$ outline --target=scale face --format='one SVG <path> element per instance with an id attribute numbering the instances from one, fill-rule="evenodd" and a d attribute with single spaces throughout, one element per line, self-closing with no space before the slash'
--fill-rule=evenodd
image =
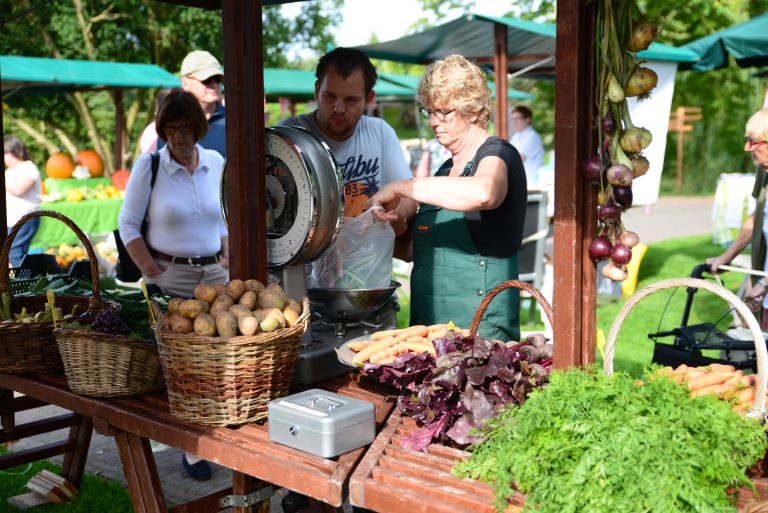
<path id="1" fill-rule="evenodd" d="M 314 260 L 336 239 L 343 216 L 344 209 L 341 172 L 329 148 L 305 129 L 298 127 L 272 127 L 266 129 L 266 189 L 269 202 L 267 206 L 267 266 L 272 270 L 281 269 Z M 222 174 L 221 196 L 225 221 L 226 217 L 226 172 Z"/>

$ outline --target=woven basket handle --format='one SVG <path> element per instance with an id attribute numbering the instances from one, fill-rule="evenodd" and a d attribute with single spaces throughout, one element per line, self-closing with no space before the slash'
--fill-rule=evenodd
<path id="1" fill-rule="evenodd" d="M 87 237 L 75 223 L 67 217 L 55 211 L 43 210 L 28 213 L 21 218 L 14 226 L 4 242 L 0 256 L 0 293 L 10 291 L 9 276 L 9 256 L 12 244 L 18 232 L 25 223 L 31 219 L 43 217 L 51 217 L 60 221 L 67 225 L 76 235 L 85 248 L 89 260 L 91 271 L 92 295 L 89 299 L 89 310 L 93 312 L 97 312 L 101 310 L 101 303 L 98 262 L 94 251 L 90 242 Z"/>
<path id="2" fill-rule="evenodd" d="M 761 417 L 765 416 L 766 390 L 768 386 L 768 351 L 758 322 L 746 306 L 734 293 L 715 283 L 701 279 L 687 278 L 678 278 L 663 280 L 649 285 L 637 292 L 629 298 L 617 315 L 609 331 L 605 350 L 604 365 L 604 370 L 607 375 L 613 374 L 614 347 L 618 334 L 625 319 L 633 307 L 644 298 L 655 292 L 669 288 L 688 287 L 704 289 L 709 291 L 720 297 L 734 307 L 748 327 L 754 340 L 757 359 L 758 377 L 758 383 L 752 408 L 747 415 Z"/>
<path id="3" fill-rule="evenodd" d="M 495 296 L 505 290 L 512 288 L 516 288 L 527 292 L 533 296 L 539 304 L 546 315 L 549 322 L 550 326 L 554 326 L 552 318 L 552 310 L 550 305 L 546 299 L 539 290 L 526 282 L 515 280 L 509 280 L 501 283 L 491 290 L 481 302 L 474 316 L 470 329 L 470 336 L 475 336 L 479 327 L 480 322 L 488 306 Z"/>

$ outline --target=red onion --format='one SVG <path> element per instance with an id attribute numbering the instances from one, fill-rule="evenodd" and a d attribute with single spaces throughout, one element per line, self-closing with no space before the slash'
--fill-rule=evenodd
<path id="1" fill-rule="evenodd" d="M 599 155 L 592 155 L 588 160 L 583 170 L 585 176 L 588 180 L 595 181 L 599 180 L 602 170 L 602 164 L 601 159 Z"/>
<path id="2" fill-rule="evenodd" d="M 626 265 L 630 262 L 632 254 L 631 249 L 623 244 L 618 243 L 613 246 L 611 253 L 611 260 L 616 264 L 620 266 Z"/>
<path id="3" fill-rule="evenodd" d="M 597 216 L 601 220 L 607 223 L 615 222 L 620 219 L 621 211 L 618 206 L 613 203 L 609 203 L 599 207 Z"/>
<path id="4" fill-rule="evenodd" d="M 614 199 L 618 205 L 625 209 L 631 207 L 633 199 L 633 195 L 631 187 L 612 186 L 613 195 Z"/>
<path id="5" fill-rule="evenodd" d="M 588 253 L 591 260 L 596 263 L 606 259 L 611 255 L 612 247 L 610 240 L 604 236 L 599 236 L 592 240 L 588 248 Z"/>
<path id="6" fill-rule="evenodd" d="M 614 120 L 610 109 L 602 119 L 601 117 L 600 123 L 601 129 L 603 133 L 609 134 L 613 131 L 614 125 Z"/>
<path id="7" fill-rule="evenodd" d="M 633 166 L 632 165 L 634 179 L 646 174 L 649 169 L 650 164 L 647 158 L 640 154 L 637 154 L 631 158 Z"/>
<path id="8" fill-rule="evenodd" d="M 624 245 L 631 248 L 635 246 L 639 243 L 639 237 L 637 233 L 630 231 L 626 230 L 621 233 L 620 238 L 620 242 Z"/>
<path id="9" fill-rule="evenodd" d="M 612 185 L 621 186 L 625 187 L 631 185 L 633 178 L 632 170 L 624 164 L 615 164 L 608 168 L 606 175 L 608 182 Z"/>

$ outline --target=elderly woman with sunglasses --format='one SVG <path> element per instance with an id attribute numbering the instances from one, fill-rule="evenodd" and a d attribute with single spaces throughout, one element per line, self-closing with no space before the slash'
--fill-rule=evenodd
<path id="1" fill-rule="evenodd" d="M 120 234 L 128 252 L 140 270 L 145 281 L 156 285 L 169 294 L 176 296 L 191 296 L 196 285 L 203 283 L 225 283 L 228 279 L 228 236 L 220 206 L 219 191 L 224 159 L 218 152 L 204 148 L 198 143 L 206 133 L 208 124 L 200 104 L 191 93 L 176 89 L 168 94 L 159 107 L 156 123 L 158 136 L 167 143 L 158 153 L 159 163 L 155 179 L 152 185 L 152 154 L 144 153 L 135 162 L 126 189 L 126 193 L 118 220 Z M 146 213 L 148 224 L 145 234 L 140 230 Z"/>
<path id="2" fill-rule="evenodd" d="M 768 259 L 766 255 L 766 239 L 768 235 L 766 195 L 768 191 L 768 176 L 766 172 L 768 165 L 768 108 L 764 108 L 751 116 L 746 125 L 744 151 L 749 152 L 757 169 L 752 195 L 756 200 L 755 210 L 748 216 L 734 242 L 718 257 L 710 258 L 706 260 L 713 272 L 717 272 L 719 266 L 728 264 L 745 248 L 751 244 L 752 248 L 751 255 L 753 270 L 768 271 Z M 768 329 L 768 298 L 765 294 L 768 290 L 768 283 L 765 278 L 752 275 L 752 286 L 744 297 L 746 303 L 754 310 L 762 305 L 762 329 Z"/>
<path id="3" fill-rule="evenodd" d="M 370 200 L 370 204 L 384 206 L 383 220 L 394 209 L 402 198 L 411 198 L 420 204 L 412 229 L 411 324 L 431 324 L 452 321 L 458 326 L 469 328 L 475 312 L 488 291 L 503 281 L 518 278 L 517 252 L 521 244 L 527 198 L 526 176 L 520 155 L 508 141 L 490 135 L 486 128 L 491 115 L 491 94 L 485 74 L 478 66 L 458 54 L 432 63 L 421 78 L 418 89 L 422 115 L 427 119 L 438 141 L 450 151 L 451 156 L 434 176 L 392 182 L 382 187 Z M 480 335 L 487 338 L 506 340 L 519 340 L 519 290 L 513 289 L 502 293 L 490 303 L 480 324 Z"/>

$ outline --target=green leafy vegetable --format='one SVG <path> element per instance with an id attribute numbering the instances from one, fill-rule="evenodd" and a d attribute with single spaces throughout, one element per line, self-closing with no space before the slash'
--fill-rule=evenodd
<path id="1" fill-rule="evenodd" d="M 625 511 L 666 513 L 681 512 L 714 512 L 735 511 L 734 498 L 725 491 L 751 485 L 745 470 L 764 456 L 768 445 L 764 428 L 758 421 L 745 418 L 731 410 L 731 405 L 712 396 L 691 398 L 685 388 L 667 379 L 655 379 L 639 386 L 631 377 L 622 374 L 606 377 L 601 371 L 572 369 L 567 371 L 552 371 L 548 386 L 532 393 L 524 404 L 507 408 L 489 422 L 483 430 L 486 440 L 472 447 L 473 456 L 455 467 L 454 474 L 494 483 L 500 512 L 515 489 L 513 482 L 528 496 L 524 511 L 612 513 Z"/>

